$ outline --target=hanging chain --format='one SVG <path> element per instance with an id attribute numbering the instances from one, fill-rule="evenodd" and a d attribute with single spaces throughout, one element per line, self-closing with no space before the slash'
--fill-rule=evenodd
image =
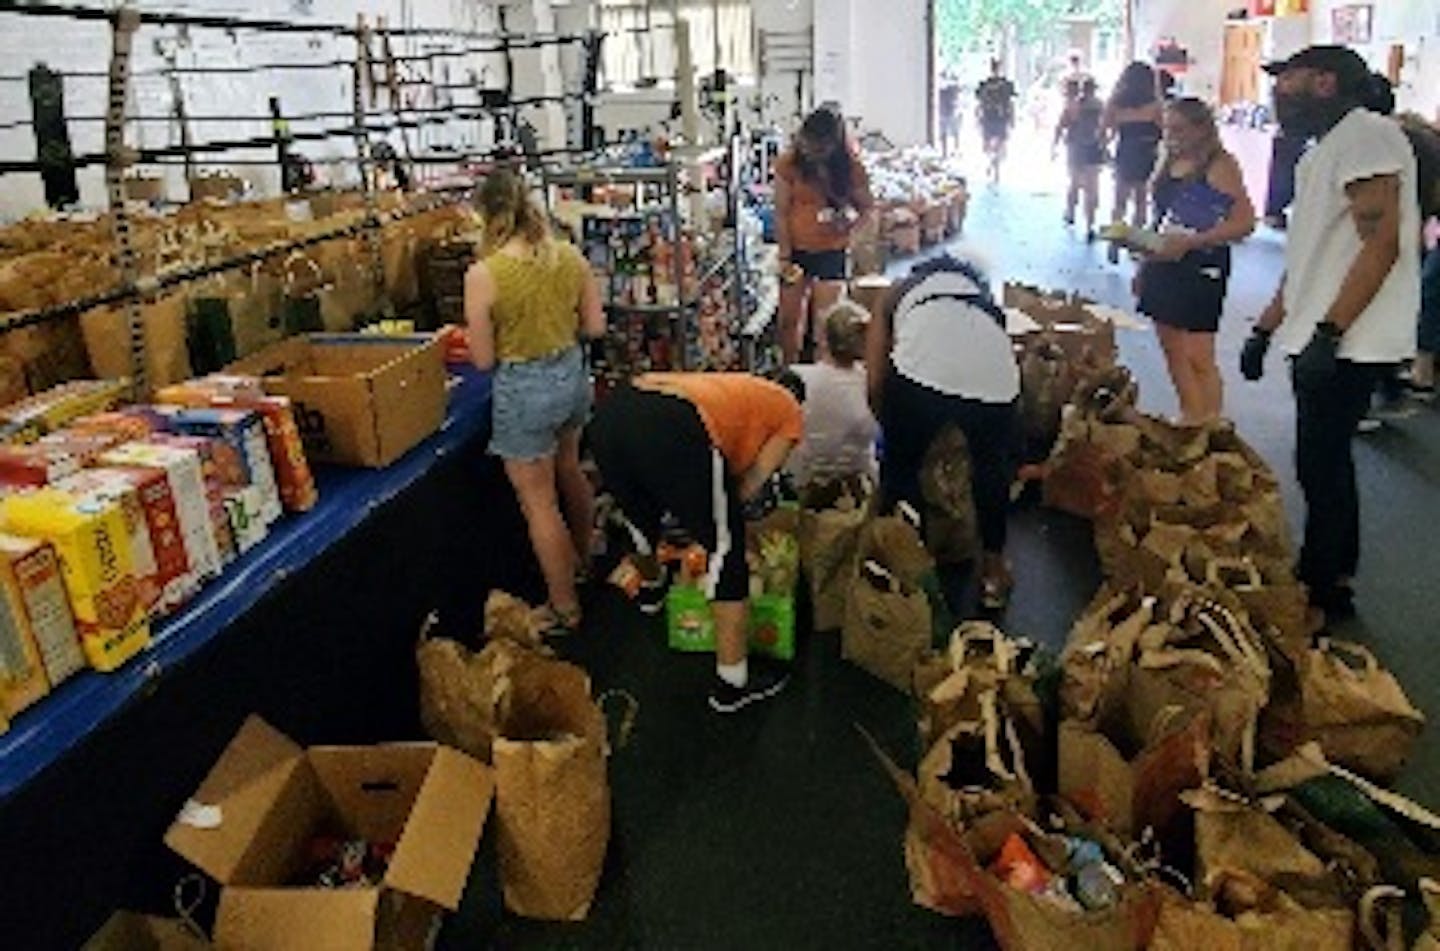
<path id="1" fill-rule="evenodd" d="M 125 182 L 126 171 L 134 162 L 134 152 L 126 146 L 124 130 L 134 35 L 140 24 L 139 12 L 133 7 L 127 6 L 116 11 L 112 23 L 112 51 L 108 80 L 108 95 L 105 126 L 106 158 L 106 182 L 117 266 L 122 284 L 131 291 L 125 298 L 123 306 L 128 327 L 133 387 L 138 397 L 147 393 L 146 337 L 141 304 L 141 280 L 130 220 L 126 205 Z"/>

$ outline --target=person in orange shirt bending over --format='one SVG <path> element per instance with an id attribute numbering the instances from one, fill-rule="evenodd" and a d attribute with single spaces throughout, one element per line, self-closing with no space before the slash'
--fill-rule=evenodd
<path id="1" fill-rule="evenodd" d="M 779 312 L 782 358 L 787 366 L 798 360 L 807 329 L 806 313 L 825 314 L 841 297 L 849 275 L 848 252 L 852 235 L 874 207 L 868 176 L 846 135 L 842 118 L 824 107 L 812 113 L 803 123 L 791 148 L 780 157 L 775 166 L 775 219 L 782 287 Z"/>
<path id="2" fill-rule="evenodd" d="M 783 386 L 746 373 L 653 373 L 640 376 L 602 401 L 589 428 L 589 439 L 602 480 L 624 516 L 648 579 L 641 593 L 641 610 L 659 611 L 664 592 L 652 555 L 667 513 L 709 554 L 702 587 L 714 605 L 717 673 L 708 702 L 716 712 L 731 713 L 781 692 L 789 677 L 785 669 L 761 657 L 747 658 L 746 622 L 749 575 L 746 559 L 743 505 L 760 497 L 805 432 L 801 403 Z"/>

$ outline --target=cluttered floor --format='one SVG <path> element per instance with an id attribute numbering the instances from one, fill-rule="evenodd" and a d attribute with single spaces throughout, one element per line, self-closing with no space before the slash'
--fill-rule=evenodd
<path id="1" fill-rule="evenodd" d="M 663 618 L 644 618 L 610 589 L 591 594 L 585 632 L 561 649 L 591 672 L 597 690 L 624 689 L 640 704 L 632 735 L 610 760 L 615 817 L 605 873 L 588 921 L 573 925 L 538 924 L 504 914 L 495 869 L 493 837 L 488 835 L 462 907 L 441 932 L 441 948 L 985 948 L 993 945 L 981 918 L 958 923 L 913 907 L 901 847 L 906 808 L 856 727 L 865 728 L 904 765 L 913 765 L 917 750 L 912 700 L 841 660 L 837 634 L 811 635 L 803 621 L 795 679 L 783 695 L 738 716 L 718 717 L 703 703 L 712 660 L 666 649 Z M 1357 452 L 1363 511 L 1363 567 L 1357 583 L 1358 617 L 1335 632 L 1373 647 L 1422 710 L 1440 709 L 1440 652 L 1429 648 L 1440 606 L 1430 584 L 1440 576 L 1440 551 L 1432 533 L 1440 514 L 1440 412 L 1430 409 L 1361 438 Z M 1074 290 L 1106 304 L 1129 308 L 1130 266 L 1106 264 L 1104 248 L 1062 227 L 1059 192 L 1026 179 L 973 194 L 966 231 L 1003 278 Z M 1002 627 L 1051 648 L 1060 648 L 1077 613 L 1093 595 L 1100 577 L 1087 522 L 1030 505 L 1013 513 L 1010 548 L 1018 584 Z M 1300 515 L 1291 461 L 1293 409 L 1287 381 L 1277 365 L 1260 384 L 1244 384 L 1232 368 L 1250 320 L 1271 293 L 1281 268 L 1283 237 L 1263 230 L 1239 250 L 1219 346 L 1228 414 L 1279 475 L 1293 529 Z M 1121 331 L 1120 356 L 1140 382 L 1140 408 L 1163 415 L 1176 411 L 1158 346 L 1148 329 Z M 1424 734 L 1399 788 L 1427 804 L 1440 784 L 1440 736 Z M 961 607 L 975 604 L 965 578 L 950 577 L 947 591 Z"/>

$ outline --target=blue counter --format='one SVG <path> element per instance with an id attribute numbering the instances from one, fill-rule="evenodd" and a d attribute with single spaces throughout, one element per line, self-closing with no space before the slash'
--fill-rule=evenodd
<path id="1" fill-rule="evenodd" d="M 86 672 L 76 676 L 13 721 L 9 732 L 0 736 L 0 802 L 9 797 L 137 699 L 163 689 L 167 680 L 290 576 L 301 571 L 363 523 L 373 513 L 420 480 L 438 461 L 489 429 L 490 380 L 488 375 L 466 370 L 452 377 L 449 407 L 441 430 L 386 469 L 317 468 L 318 503 L 310 512 L 282 517 L 266 540 L 234 562 L 190 603 L 155 626 L 153 645 L 116 672 L 105 674 Z"/>

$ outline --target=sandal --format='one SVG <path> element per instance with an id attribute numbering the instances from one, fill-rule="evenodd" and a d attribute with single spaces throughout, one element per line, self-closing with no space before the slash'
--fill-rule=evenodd
<path id="1" fill-rule="evenodd" d="M 568 636 L 578 632 L 582 619 L 582 612 L 578 605 L 569 609 L 562 609 L 548 603 L 534 610 L 535 622 L 543 637 Z"/>

